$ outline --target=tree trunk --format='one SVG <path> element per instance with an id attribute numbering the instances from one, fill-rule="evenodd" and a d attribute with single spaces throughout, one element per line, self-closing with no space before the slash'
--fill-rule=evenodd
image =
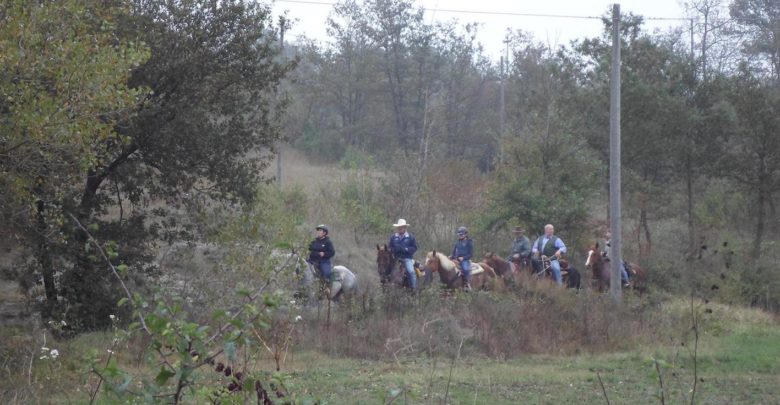
<path id="1" fill-rule="evenodd" d="M 687 199 L 687 216 L 688 238 L 688 248 L 687 253 L 692 258 L 696 251 L 695 240 L 695 229 L 693 207 L 693 170 L 691 153 L 688 151 L 686 158 L 686 163 L 685 167 Z"/>
<path id="2" fill-rule="evenodd" d="M 646 240 L 646 245 L 644 250 L 640 251 L 640 257 L 646 257 L 650 255 L 652 251 L 652 243 L 651 234 L 647 217 L 647 210 L 643 207 L 640 214 L 640 225 L 642 229 L 644 229 L 645 236 Z"/>
<path id="3" fill-rule="evenodd" d="M 53 310 L 56 306 L 58 294 L 54 281 L 54 271 L 51 253 L 47 239 L 47 228 L 45 220 L 45 202 L 39 199 L 36 204 L 37 214 L 37 222 L 39 242 L 36 257 L 41 267 L 41 274 L 42 272 L 46 299 L 46 303 L 42 314 L 45 319 L 51 316 Z"/>
<path id="4" fill-rule="evenodd" d="M 766 193 L 763 187 L 759 187 L 757 202 L 757 217 L 753 243 L 752 256 L 753 260 L 760 258 L 761 252 L 761 248 L 765 225 L 765 220 L 766 200 L 767 202 Z"/>

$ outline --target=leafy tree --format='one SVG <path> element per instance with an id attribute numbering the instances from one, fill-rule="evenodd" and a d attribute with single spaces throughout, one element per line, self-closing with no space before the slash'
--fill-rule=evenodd
<path id="1" fill-rule="evenodd" d="M 61 30 L 62 24 L 48 27 L 56 39 L 64 31 L 99 49 L 96 69 L 89 59 L 75 52 L 50 65 L 53 70 L 72 61 L 96 86 L 89 87 L 74 86 L 69 96 L 106 113 L 85 116 L 102 132 L 117 134 L 90 142 L 68 142 L 92 153 L 68 168 L 73 171 L 73 182 L 54 181 L 63 187 L 57 197 L 45 207 L 65 219 L 65 212 L 92 228 L 96 238 L 112 242 L 111 259 L 142 282 L 147 261 L 155 241 L 191 237 L 199 231 L 186 216 L 187 210 L 208 209 L 221 202 L 231 204 L 252 200 L 273 145 L 279 138 L 278 117 L 286 105 L 275 89 L 293 65 L 279 62 L 277 37 L 268 7 L 237 0 L 218 2 L 206 1 L 138 1 L 129 4 L 121 18 L 96 20 L 91 36 L 88 30 Z M 52 230 L 46 234 L 35 229 L 36 234 L 62 236 L 56 246 L 40 249 L 36 257 L 37 266 L 54 268 L 50 258 L 42 252 L 57 253 L 61 275 L 58 284 L 45 280 L 47 291 L 59 287 L 58 295 L 65 299 L 60 305 L 78 328 L 105 327 L 116 303 L 116 294 L 103 267 L 95 265 L 94 251 L 85 251 L 86 234 L 66 221 L 39 217 L 39 222 Z M 124 96 L 140 105 L 135 110 L 121 104 L 119 110 L 134 113 L 126 116 L 106 107 L 93 88 L 102 88 L 106 95 Z M 126 97 L 115 85 L 96 85 L 113 77 L 126 79 L 131 90 Z M 145 61 L 131 52 L 142 41 L 150 51 Z M 9 43 L 17 43 L 20 33 L 11 28 Z M 84 18 L 74 20 L 89 22 L 93 15 L 83 10 Z M 71 137 L 85 132 L 68 127 Z M 18 90 L 20 81 L 9 81 L 11 86 Z M 52 2 L 53 12 L 64 11 Z M 59 173 L 68 173 L 59 167 L 50 168 Z M 41 35 L 41 47 L 47 46 Z M 50 306 L 58 301 L 50 298 Z"/>
<path id="2" fill-rule="evenodd" d="M 723 176 L 735 181 L 737 186 L 749 192 L 754 199 L 752 212 L 755 216 L 755 226 L 753 232 L 752 256 L 757 259 L 762 253 L 763 240 L 767 235 L 766 223 L 773 194 L 780 191 L 780 124 L 780 90 L 775 86 L 757 77 L 746 68 L 740 75 L 732 79 L 729 87 L 728 100 L 731 106 L 730 111 L 731 125 L 721 132 L 722 136 L 720 142 L 724 147 L 717 162 Z"/>
<path id="3" fill-rule="evenodd" d="M 773 78 L 776 82 L 780 80 L 780 5 L 777 1 L 767 0 L 733 0 L 730 6 L 730 14 L 737 24 L 736 33 L 742 37 L 742 51 L 746 57 L 746 62 L 751 64 L 753 71 L 761 71 L 767 76 Z"/>
<path id="4" fill-rule="evenodd" d="M 117 124 L 131 117 L 145 92 L 144 86 L 127 87 L 129 72 L 148 58 L 148 49 L 137 42 L 117 40 L 114 31 L 120 20 L 126 16 L 123 9 L 106 2 L 62 0 L 38 4 L 25 1 L 5 2 L 0 11 L 0 158 L 0 208 L 5 232 L 12 233 L 23 246 L 34 247 L 35 269 L 42 274 L 47 298 L 47 314 L 57 301 L 55 269 L 70 265 L 69 261 L 58 256 L 69 240 L 66 212 L 74 212 L 86 174 L 110 163 L 110 150 L 121 150 L 133 142 L 130 138 L 116 131 Z"/>

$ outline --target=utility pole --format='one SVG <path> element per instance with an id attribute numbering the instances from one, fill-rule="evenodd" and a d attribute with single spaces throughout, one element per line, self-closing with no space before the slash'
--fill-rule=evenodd
<path id="1" fill-rule="evenodd" d="M 611 267 L 610 290 L 613 300 L 618 304 L 622 298 L 621 268 L 622 264 L 621 185 L 621 153 L 620 130 L 620 99 L 621 84 L 620 80 L 621 68 L 620 43 L 620 5 L 615 3 L 612 10 L 612 34 L 613 38 L 611 68 L 610 91 L 610 224 L 612 236 L 611 241 Z"/>
<path id="2" fill-rule="evenodd" d="M 281 189 L 282 185 L 282 157 L 281 142 L 279 142 L 277 146 L 276 173 L 277 184 Z M 280 55 L 283 61 L 285 59 L 284 50 L 284 36 L 286 28 L 287 28 L 288 22 L 284 15 L 279 17 L 280 33 Z"/>
<path id="3" fill-rule="evenodd" d="M 505 86 L 504 63 L 504 58 L 502 55 L 500 58 L 500 100 L 499 123 L 499 135 L 498 139 L 499 147 L 499 151 L 498 156 L 499 164 L 502 164 L 504 160 L 504 155 L 503 151 L 504 147 L 504 143 L 505 109 Z"/>

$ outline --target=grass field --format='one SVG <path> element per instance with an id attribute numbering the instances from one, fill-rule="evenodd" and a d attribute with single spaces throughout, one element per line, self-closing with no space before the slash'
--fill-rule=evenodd
<path id="1" fill-rule="evenodd" d="M 693 353 L 696 341 L 690 333 L 675 340 L 662 333 L 638 347 L 593 353 L 515 355 L 511 357 L 488 357 L 475 347 L 472 338 L 450 339 L 427 351 L 425 341 L 414 342 L 420 349 L 414 352 L 376 347 L 378 355 L 369 359 L 334 354 L 343 352 L 344 340 L 337 334 L 321 334 L 314 324 L 302 324 L 313 331 L 306 341 L 291 348 L 279 374 L 298 403 L 349 404 L 606 404 L 608 398 L 610 404 L 661 404 L 675 404 L 690 404 L 696 370 L 695 404 L 780 404 L 780 327 L 772 316 L 763 311 L 710 304 L 712 318 L 701 325 L 695 363 Z M 86 404 L 97 380 L 88 373 L 83 356 L 95 349 L 103 359 L 114 335 L 110 332 L 83 334 L 71 340 L 47 342 L 46 346 L 59 349 L 58 359 L 41 359 L 40 343 L 21 332 L 15 337 L 7 335 L 0 346 L 3 350 L 3 366 L 0 378 L 0 403 Z M 119 366 L 135 374 L 133 385 L 142 378 L 153 377 L 157 368 L 130 346 L 115 348 Z M 256 373 L 271 375 L 274 363 L 268 353 L 259 348 L 245 366 Z M 684 300 L 673 300 L 662 308 L 667 317 L 685 309 Z M 206 367 L 198 371 L 199 379 L 222 379 Z M 95 403 L 106 404 L 122 403 L 102 392 Z M 256 403 L 251 394 L 228 403 Z M 184 403 L 202 403 L 186 394 Z M 663 387 L 662 392 L 656 365 L 661 371 Z"/>
<path id="2" fill-rule="evenodd" d="M 394 403 L 433 404 L 449 403 L 458 404 L 607 404 L 599 379 L 599 374 L 611 404 L 661 404 L 660 388 L 653 358 L 659 359 L 663 365 L 664 399 L 667 404 L 689 403 L 693 384 L 693 364 L 691 352 L 659 345 L 625 352 L 561 357 L 532 356 L 501 361 L 487 358 L 460 358 L 453 363 L 452 358 L 423 358 L 381 362 L 335 358 L 312 352 L 296 355 L 288 364 L 291 384 L 296 392 L 308 392 L 330 404 L 367 404 L 386 403 L 395 398 Z M 695 404 L 780 404 L 780 332 L 775 328 L 746 328 L 720 337 L 702 338 L 698 362 L 698 379 Z"/>

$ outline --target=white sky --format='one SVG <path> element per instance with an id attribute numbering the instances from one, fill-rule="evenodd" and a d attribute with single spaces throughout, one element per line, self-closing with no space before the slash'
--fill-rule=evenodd
<path id="1" fill-rule="evenodd" d="M 476 22 L 481 24 L 477 40 L 484 45 L 486 54 L 493 59 L 498 59 L 504 48 L 503 40 L 509 27 L 513 31 L 520 29 L 531 32 L 536 39 L 552 45 L 563 45 L 574 39 L 599 36 L 603 27 L 599 19 L 584 19 L 537 17 L 510 15 L 482 14 L 486 12 L 584 16 L 602 16 L 610 10 L 613 3 L 606 0 L 552 0 L 540 1 L 518 0 L 415 0 L 415 4 L 426 9 L 425 16 L 427 21 L 448 21 L 456 18 L 461 24 Z M 273 7 L 274 15 L 278 15 L 285 10 L 289 10 L 289 15 L 295 22 L 293 27 L 285 36 L 291 40 L 303 34 L 310 38 L 321 40 L 326 39 L 325 20 L 332 8 L 328 5 L 314 3 L 335 3 L 337 0 L 305 0 L 301 3 L 285 0 L 275 0 Z M 648 17 L 685 18 L 684 8 L 680 0 L 619 0 L 622 15 L 630 12 Z M 681 26 L 687 28 L 689 23 L 685 21 L 663 21 L 647 20 L 644 26 L 648 29 L 664 29 Z M 481 13 L 461 13 L 443 10 L 472 11 Z"/>

